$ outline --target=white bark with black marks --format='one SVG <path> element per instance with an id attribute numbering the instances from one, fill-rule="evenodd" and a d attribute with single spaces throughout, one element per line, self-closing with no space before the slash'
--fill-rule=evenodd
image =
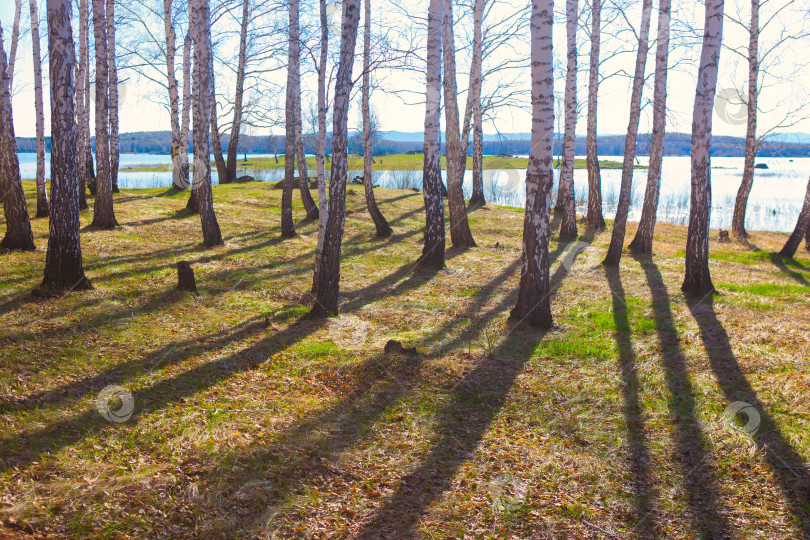
<path id="1" fill-rule="evenodd" d="M 656 60 L 653 105 L 653 123 L 647 184 L 641 217 L 635 238 L 628 246 L 631 252 L 648 254 L 652 252 L 652 245 L 660 193 L 661 175 L 663 156 L 663 149 L 666 127 L 666 108 L 668 64 L 671 10 L 671 0 L 660 0 L 659 9 Z"/>
<path id="2" fill-rule="evenodd" d="M 116 35 L 115 22 L 115 0 L 106 0 L 106 12 L 108 47 L 109 73 L 109 94 L 108 98 L 110 135 L 109 141 L 110 155 L 110 170 L 112 193 L 118 193 L 118 173 L 120 158 L 119 119 L 119 106 L 118 75 L 115 39 Z"/>
<path id="3" fill-rule="evenodd" d="M 13 92 L 13 79 L 16 62 L 17 51 L 19 39 L 22 7 L 22 0 L 15 0 L 15 11 L 12 32 L 10 48 L 6 70 L 9 81 L 9 87 Z"/>
<path id="4" fill-rule="evenodd" d="M 74 95 L 75 91 L 74 80 L 75 54 L 72 26 L 72 4 L 70 0 L 47 0 L 47 11 L 49 46 L 51 122 L 51 201 L 48 245 L 43 280 L 38 291 L 45 295 L 92 288 L 90 282 L 84 274 L 80 241 L 79 202 L 77 172 L 78 168 Z M 78 160 L 83 160 L 84 156 L 79 155 Z"/>
<path id="5" fill-rule="evenodd" d="M 360 0 L 344 0 L 342 22 L 341 49 L 336 82 L 333 110 L 333 151 L 327 222 L 316 295 L 316 300 L 310 314 L 313 317 L 332 316 L 338 314 L 338 300 L 340 277 L 340 255 L 345 222 L 345 210 L 348 158 L 348 118 L 352 85 L 352 72 L 360 14 Z"/>
<path id="6" fill-rule="evenodd" d="M 470 97 L 472 104 L 472 122 L 473 142 L 472 177 L 473 189 L 469 203 L 472 208 L 482 206 L 486 203 L 484 194 L 483 181 L 483 119 L 481 99 L 482 77 L 482 66 L 483 44 L 482 33 L 483 17 L 486 0 L 475 0 L 473 8 L 473 46 L 470 73 Z"/>
<path id="7" fill-rule="evenodd" d="M 454 247 L 461 249 L 468 249 L 476 245 L 469 227 L 467 212 L 463 194 L 463 183 L 464 165 L 466 161 L 466 148 L 462 148 L 459 127 L 459 114 L 457 100 L 457 92 L 452 0 L 444 0 L 442 32 L 444 79 L 444 86 L 446 137 L 446 173 L 450 222 L 451 242 Z"/>
<path id="8" fill-rule="evenodd" d="M 426 85 L 426 109 L 424 129 L 424 137 L 423 188 L 426 213 L 426 222 L 423 250 L 418 264 L 436 270 L 444 268 L 445 235 L 442 193 L 440 142 L 440 126 L 442 47 L 443 0 L 429 0 L 428 21 Z"/>
<path id="9" fill-rule="evenodd" d="M 211 247 L 223 244 L 220 228 L 217 221 L 213 205 L 210 159 L 211 135 L 209 123 L 212 116 L 213 90 L 213 66 L 210 24 L 210 13 L 209 0 L 192 0 L 190 5 L 193 13 L 192 22 L 194 26 L 194 131 L 194 172 L 192 189 L 196 194 L 199 207 L 204 247 Z"/>
<path id="10" fill-rule="evenodd" d="M 624 243 L 627 219 L 632 195 L 632 179 L 634 171 L 635 151 L 641 112 L 641 101 L 644 83 L 646 63 L 647 59 L 652 0 L 643 0 L 641 22 L 638 34 L 638 46 L 630 105 L 630 116 L 625 143 L 621 183 L 619 198 L 611 239 L 607 255 L 603 263 L 606 266 L 618 266 L 621 259 Z"/>
<path id="11" fill-rule="evenodd" d="M 803 237 L 807 237 L 808 242 L 807 245 L 808 251 L 810 251 L 810 181 L 809 179 L 803 206 L 798 218 L 797 223 L 793 232 L 779 254 L 784 257 L 792 258 L 795 254 L 801 242 Z"/>
<path id="12" fill-rule="evenodd" d="M 576 211 L 574 189 L 574 172 L 575 136 L 577 113 L 577 96 L 576 92 L 577 76 L 577 62 L 576 31 L 578 11 L 577 0 L 566 0 L 567 59 L 566 82 L 564 102 L 564 131 L 561 168 L 557 204 L 562 209 L 562 217 L 559 236 L 563 238 L 576 238 L 578 235 L 576 223 Z"/>
<path id="13" fill-rule="evenodd" d="M 88 0 L 79 0 L 79 58 L 76 67 L 76 80 L 77 90 L 75 96 L 75 102 L 77 126 L 77 171 L 79 183 L 79 204 L 80 210 L 88 209 L 86 194 L 87 188 L 90 183 L 90 170 L 87 164 L 87 157 L 91 152 L 89 145 L 89 81 L 89 7 Z"/>
<path id="14" fill-rule="evenodd" d="M 373 149 L 371 139 L 370 84 L 371 72 L 371 4 L 370 0 L 364 0 L 364 32 L 363 75 L 361 99 L 361 106 L 363 122 L 364 181 L 364 192 L 368 211 L 375 225 L 376 234 L 377 238 L 389 238 L 393 231 L 387 221 L 377 206 L 373 189 L 372 170 Z"/>
<path id="15" fill-rule="evenodd" d="M 749 195 L 753 187 L 755 158 L 758 148 L 758 142 L 756 137 L 757 121 L 759 62 L 758 54 L 759 26 L 759 0 L 751 0 L 751 24 L 749 29 L 748 65 L 749 71 L 747 106 L 747 120 L 744 165 L 742 181 L 736 198 L 732 222 L 732 233 L 738 239 L 745 239 L 748 235 L 745 229 L 745 220 Z"/>
<path id="16" fill-rule="evenodd" d="M 293 218 L 292 207 L 292 194 L 294 186 L 295 168 L 295 88 L 296 82 L 295 73 L 298 67 L 299 51 L 298 16 L 299 0 L 289 0 L 289 27 L 288 50 L 287 80 L 285 114 L 285 175 L 282 193 L 281 210 L 281 238 L 290 238 L 296 235 Z"/>
<path id="17" fill-rule="evenodd" d="M 185 189 L 187 185 L 181 177 L 182 163 L 180 136 L 180 99 L 175 65 L 176 45 L 176 35 L 173 17 L 173 0 L 164 0 L 164 27 L 166 44 L 167 86 L 169 101 L 170 122 L 172 133 L 172 140 L 170 152 L 173 164 L 173 186 L 178 189 Z"/>
<path id="18" fill-rule="evenodd" d="M 326 229 L 328 210 L 328 204 L 325 169 L 326 121 L 327 106 L 326 101 L 326 68 L 328 49 L 328 38 L 329 32 L 326 5 L 326 0 L 319 0 L 321 37 L 320 42 L 320 57 L 318 67 L 318 130 L 316 161 L 318 189 L 319 221 L 319 231 L 315 255 L 315 260 L 313 276 L 313 291 L 317 291 Z"/>
<path id="19" fill-rule="evenodd" d="M 91 226 L 100 229 L 112 229 L 118 225 L 115 217 L 113 205 L 109 129 L 110 116 L 109 112 L 109 65 L 106 9 L 105 0 L 93 0 L 93 19 L 96 61 L 95 122 L 96 148 L 96 188 L 95 193 L 94 216 Z"/>
<path id="20" fill-rule="evenodd" d="M 709 234 L 711 199 L 711 159 L 712 115 L 716 91 L 723 30 L 724 0 L 706 0 L 704 33 L 693 114 L 691 149 L 691 196 L 690 215 L 686 248 L 685 277 L 682 290 L 687 296 L 702 297 L 715 291 L 711 278 L 709 266 Z"/>
<path id="21" fill-rule="evenodd" d="M 522 269 L 517 302 L 510 314 L 510 322 L 540 328 L 550 328 L 553 323 L 550 306 L 549 252 L 551 197 L 553 183 L 552 160 L 552 142 L 554 130 L 554 86 L 552 38 L 553 16 L 553 0 L 533 0 L 530 25 L 531 37 L 531 82 L 532 122 L 531 147 L 526 177 L 526 208 L 524 218 Z"/>
<path id="22" fill-rule="evenodd" d="M 601 22 L 601 0 L 592 0 L 591 15 L 591 48 L 589 62 L 589 76 L 587 122 L 586 149 L 586 162 L 588 177 L 588 186 L 589 192 L 586 222 L 588 231 L 600 231 L 605 229 L 605 223 L 602 211 L 601 175 L 597 147 L 597 117 L 600 56 Z"/>
<path id="23" fill-rule="evenodd" d="M 41 46 L 37 0 L 29 0 L 32 37 L 32 54 L 33 62 L 36 126 L 37 169 L 36 176 L 37 198 L 37 207 L 36 218 L 47 217 L 49 212 L 45 171 L 45 130 L 44 107 L 42 79 Z"/>
<path id="24" fill-rule="evenodd" d="M 234 114 L 227 154 L 226 171 L 227 179 L 220 178 L 220 183 L 236 182 L 237 156 L 243 112 L 244 90 L 248 29 L 250 19 L 249 0 L 242 0 L 242 17 L 240 25 L 240 36 L 236 78 L 236 88 L 234 102 Z"/>
<path id="25" fill-rule="evenodd" d="M 0 22 L 0 192 L 3 204 L 6 229 L 5 234 L 0 244 L 0 250 L 34 250 L 33 236 L 24 193 L 21 181 L 13 119 L 10 82 L 5 50 L 3 44 L 3 28 Z"/>

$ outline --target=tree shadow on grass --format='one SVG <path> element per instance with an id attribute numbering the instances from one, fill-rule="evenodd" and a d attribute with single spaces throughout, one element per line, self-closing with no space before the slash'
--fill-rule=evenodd
<path id="1" fill-rule="evenodd" d="M 694 525 L 701 538 L 709 539 L 729 537 L 730 532 L 726 517 L 720 510 L 717 486 L 717 476 L 712 467 L 711 443 L 701 429 L 697 414 L 697 401 L 686 366 L 687 362 L 682 350 L 671 307 L 671 302 L 660 272 L 650 257 L 637 257 L 644 271 L 650 292 L 667 388 L 669 392 L 669 408 L 675 428 L 675 445 L 677 453 L 673 458 L 680 466 Z"/>
<path id="2" fill-rule="evenodd" d="M 790 443 L 743 373 L 733 352 L 727 332 L 717 317 L 712 296 L 700 301 L 692 300 L 688 302 L 690 312 L 698 324 L 701 340 L 718 383 L 728 403 L 743 402 L 754 407 L 760 415 L 759 429 L 750 436 L 761 450 L 764 458 L 773 469 L 775 477 L 796 521 L 801 535 L 805 538 L 810 538 L 810 475 L 805 468 L 804 458 Z"/>
<path id="3" fill-rule="evenodd" d="M 612 295 L 613 316 L 615 327 L 615 338 L 619 353 L 618 363 L 622 384 L 627 442 L 629 450 L 629 468 L 633 486 L 633 503 L 636 515 L 633 530 L 639 538 L 654 538 L 660 536 L 657 515 L 660 509 L 656 501 L 657 495 L 650 472 L 649 466 L 651 462 L 644 419 L 644 408 L 639 395 L 640 385 L 636 370 L 636 354 L 632 341 L 632 332 L 628 316 L 628 309 L 625 292 L 618 268 L 606 267 L 604 269 Z"/>
<path id="4" fill-rule="evenodd" d="M 788 268 L 789 265 L 800 270 L 810 270 L 806 267 L 794 259 L 781 256 L 777 253 L 771 252 L 768 255 L 769 261 L 781 271 L 803 285 L 810 286 L 810 281 L 800 272 Z M 763 250 L 745 238 L 742 242 L 747 248 L 754 252 L 762 252 Z"/>

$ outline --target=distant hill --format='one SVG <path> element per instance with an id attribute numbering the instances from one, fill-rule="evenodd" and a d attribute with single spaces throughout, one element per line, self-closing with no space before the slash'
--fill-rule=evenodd
<path id="1" fill-rule="evenodd" d="M 121 153 L 168 154 L 171 143 L 171 133 L 167 131 L 125 133 L 120 135 Z M 810 134 L 780 134 L 769 137 L 760 150 L 759 156 L 810 157 Z M 527 133 L 485 134 L 484 154 L 497 154 L 524 155 L 530 152 L 530 137 Z M 422 150 L 424 134 L 393 131 L 382 132 L 375 149 L 376 154 L 401 153 Z M 240 137 L 239 153 L 260 154 L 282 153 L 284 149 L 284 136 L 244 136 Z M 744 138 L 715 136 L 712 145 L 712 156 L 739 157 L 744 155 Z M 690 154 L 691 135 L 683 133 L 668 133 L 665 138 L 664 153 L 669 156 L 684 156 Z M 625 135 L 602 135 L 598 137 L 599 155 L 623 155 Z M 640 134 L 637 141 L 637 153 L 641 156 L 648 156 L 650 145 L 650 134 Z M 349 151 L 354 154 L 362 153 L 362 139 L 359 133 L 352 132 L 349 142 Z M 35 152 L 36 146 L 34 138 L 17 138 L 19 152 Z M 304 137 L 306 151 L 312 154 L 315 150 L 315 136 L 307 133 Z M 576 155 L 585 155 L 585 137 L 576 137 L 575 149 Z M 561 136 L 556 133 L 553 146 L 554 155 L 559 155 L 561 148 Z M 228 137 L 223 135 L 221 139 L 223 150 L 227 150 Z M 327 137 L 327 152 L 331 153 L 331 137 Z M 50 151 L 50 139 L 46 143 L 46 148 Z"/>

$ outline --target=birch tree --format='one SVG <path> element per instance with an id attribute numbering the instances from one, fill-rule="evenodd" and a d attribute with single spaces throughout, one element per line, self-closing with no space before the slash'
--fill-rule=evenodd
<path id="1" fill-rule="evenodd" d="M 483 42 L 482 31 L 484 11 L 486 0 L 474 0 L 473 11 L 473 32 L 472 55 L 470 71 L 470 99 L 472 103 L 473 145 L 472 193 L 469 203 L 472 209 L 486 204 L 483 187 L 483 119 L 481 99 Z M 466 142 L 466 138 L 462 136 L 462 141 Z M 466 151 L 465 153 L 465 165 L 466 163 Z"/>
<path id="2" fill-rule="evenodd" d="M 306 213 L 306 220 L 313 220 L 318 218 L 318 207 L 311 196 L 309 184 L 309 175 L 307 169 L 305 149 L 303 134 L 302 108 L 301 97 L 300 47 L 299 43 L 298 51 L 299 57 L 294 67 L 295 84 L 294 93 L 294 125 L 296 156 L 299 174 L 299 188 L 302 200 Z"/>
<path id="3" fill-rule="evenodd" d="M 21 180 L 13 120 L 10 80 L 3 41 L 3 29 L 0 23 L 0 190 L 2 190 L 6 231 L 3 239 L 0 243 L 0 250 L 31 250 L 35 249 L 30 221 Z"/>
<path id="4" fill-rule="evenodd" d="M 591 0 L 591 33 L 590 37 L 591 49 L 589 57 L 589 75 L 587 121 L 586 150 L 586 162 L 588 177 L 588 204 L 586 221 L 588 231 L 600 231 L 605 229 L 605 223 L 602 211 L 601 173 L 598 159 L 597 142 L 597 117 L 600 56 L 601 24 L 601 0 Z"/>
<path id="5" fill-rule="evenodd" d="M 295 167 L 295 89 L 296 81 L 295 72 L 298 65 L 300 56 L 299 51 L 298 16 L 299 0 L 289 0 L 289 24 L 288 55 L 285 122 L 285 174 L 283 186 L 281 206 L 281 238 L 290 238 L 296 235 L 293 222 L 292 203 L 292 193 L 294 185 Z"/>
<path id="6" fill-rule="evenodd" d="M 106 12 L 108 47 L 109 71 L 109 113 L 110 135 L 109 143 L 110 147 L 110 169 L 112 192 L 119 193 L 118 180 L 118 173 L 120 158 L 119 115 L 119 101 L 118 78 L 116 47 L 116 29 L 115 8 L 116 0 L 106 0 Z"/>
<path id="7" fill-rule="evenodd" d="M 565 95 L 564 100 L 565 122 L 561 165 L 557 205 L 562 211 L 560 238 L 576 238 L 578 235 L 576 223 L 576 209 L 574 195 L 574 168 L 577 109 L 577 97 L 576 93 L 577 77 L 577 56 L 576 33 L 578 10 L 577 0 L 566 0 L 567 65 Z"/>
<path id="8" fill-rule="evenodd" d="M 782 249 L 779 253 L 780 256 L 793 258 L 804 236 L 808 240 L 807 248 L 810 252 L 810 180 L 808 180 L 804 203 L 793 232 Z"/>
<path id="9" fill-rule="evenodd" d="M 653 121 L 647 184 L 641 217 L 635 238 L 629 245 L 630 252 L 648 254 L 652 252 L 652 247 L 656 216 L 660 193 L 661 173 L 663 158 L 663 149 L 666 127 L 666 105 L 671 9 L 671 0 L 659 0 L 659 8 L 653 106 Z"/>
<path id="10" fill-rule="evenodd" d="M 90 114 L 89 95 L 89 7 L 88 0 L 80 0 L 79 7 L 79 61 L 76 69 L 78 90 L 75 99 L 75 104 L 77 115 L 77 170 L 79 185 L 79 210 L 89 209 L 86 198 L 87 187 L 90 183 L 90 174 L 93 170 L 90 142 L 89 118 Z"/>
<path id="11" fill-rule="evenodd" d="M 377 206 L 373 189 L 372 168 L 373 150 L 371 138 L 372 132 L 370 105 L 371 79 L 371 0 L 364 0 L 364 37 L 363 72 L 361 104 L 363 123 L 364 183 L 364 189 L 367 209 L 375 225 L 376 237 L 381 238 L 389 238 L 393 231 L 387 221 Z"/>
<path id="12" fill-rule="evenodd" d="M 309 315 L 316 317 L 332 316 L 338 314 L 338 300 L 340 276 L 340 256 L 345 220 L 345 206 L 348 160 L 348 117 L 352 85 L 352 72 L 360 14 L 360 0 L 344 0 L 343 5 L 340 57 L 337 74 L 333 110 L 333 152 L 330 184 L 327 223 L 316 293 L 316 301 Z"/>
<path id="13" fill-rule="evenodd" d="M 108 105 L 109 87 L 109 64 L 106 11 L 105 0 L 93 0 L 93 18 L 96 61 L 95 122 L 97 171 L 94 216 L 91 226 L 100 229 L 112 229 L 118 225 L 115 217 L 113 205 L 109 131 L 110 113 Z"/>
<path id="14" fill-rule="evenodd" d="M 457 89 L 456 76 L 454 24 L 452 4 L 453 0 L 444 0 L 442 32 L 444 79 L 444 86 L 446 137 L 446 172 L 450 221 L 451 242 L 454 247 L 461 249 L 467 249 L 476 245 L 469 227 L 467 212 L 462 190 L 464 169 L 463 165 L 466 160 L 466 151 L 462 148 L 459 129 L 459 114 L 457 100 Z"/>
<path id="15" fill-rule="evenodd" d="M 176 73 L 175 58 L 177 50 L 173 0 L 164 0 L 164 9 L 163 13 L 166 47 L 167 81 L 169 100 L 170 123 L 172 132 L 171 154 L 173 163 L 173 186 L 177 189 L 185 189 L 188 185 L 188 145 L 183 147 L 181 140 L 180 97 Z M 190 46 L 190 33 L 184 44 L 184 62 L 183 69 L 184 81 L 188 81 L 186 60 L 189 56 L 187 50 Z M 184 112 L 186 103 L 184 94 Z"/>
<path id="16" fill-rule="evenodd" d="M 36 121 L 36 135 L 37 169 L 36 176 L 37 198 L 37 205 L 36 218 L 47 217 L 49 213 L 47 190 L 45 175 L 45 125 L 42 80 L 41 45 L 39 26 L 39 17 L 37 0 L 29 0 L 30 15 L 32 38 L 32 49 L 34 84 L 34 98 Z"/>
<path id="17" fill-rule="evenodd" d="M 204 246 L 208 248 L 224 244 L 214 210 L 211 183 L 210 148 L 211 135 L 210 126 L 213 97 L 213 71 L 209 0 L 191 0 L 190 5 L 192 12 L 191 23 L 194 27 L 194 77 L 193 81 L 194 113 L 194 169 L 192 189 L 197 194 Z"/>
<path id="18" fill-rule="evenodd" d="M 47 11 L 49 46 L 51 112 L 51 210 L 49 222 L 49 236 L 43 281 L 35 294 L 48 296 L 74 290 L 83 290 L 93 288 L 84 273 L 81 252 L 77 169 L 82 156 L 77 154 L 76 128 L 74 96 L 75 89 L 74 80 L 75 53 L 72 26 L 72 6 L 70 0 L 47 0 Z"/>
<path id="19" fill-rule="evenodd" d="M 326 96 L 326 69 L 329 39 L 329 27 L 328 22 L 326 0 L 319 0 L 320 22 L 320 55 L 317 67 L 318 88 L 317 107 L 318 134 L 317 141 L 316 159 L 319 214 L 319 230 L 317 244 L 315 252 L 315 261 L 313 275 L 313 291 L 317 291 L 318 287 L 327 222 L 328 203 L 326 187 L 325 162 L 326 128 L 326 115 L 327 111 Z"/>
<path id="20" fill-rule="evenodd" d="M 712 113 L 716 90 L 723 29 L 724 7 L 724 0 L 706 0 L 704 33 L 693 113 L 691 148 L 691 200 L 686 252 L 685 279 L 681 290 L 688 296 L 701 297 L 714 291 L 708 263 L 709 247 L 709 231 L 711 196 L 711 159 Z"/>
<path id="21" fill-rule="evenodd" d="M 426 220 L 423 250 L 418 263 L 425 267 L 438 270 L 444 268 L 445 237 L 440 154 L 440 116 L 441 92 L 443 0 L 430 0 L 429 4 L 428 19 L 426 85 L 426 108 L 424 134 L 423 190 L 424 196 Z"/>
<path id="22" fill-rule="evenodd" d="M 242 13 L 240 25 L 240 34 L 236 78 L 236 88 L 234 102 L 234 110 L 227 155 L 226 170 L 226 178 L 220 178 L 220 183 L 236 182 L 237 155 L 243 112 L 244 90 L 249 19 L 249 0 L 242 0 Z"/>
<path id="23" fill-rule="evenodd" d="M 6 71 L 8 72 L 9 86 L 13 91 L 13 78 L 16 60 L 20 31 L 20 26 L 22 6 L 22 0 L 15 0 L 15 10 L 9 54 Z"/>
<path id="24" fill-rule="evenodd" d="M 652 0 L 643 0 L 641 22 L 638 34 L 638 46 L 632 90 L 630 105 L 630 116 L 625 144 L 620 193 L 611 239 L 607 255 L 603 263 L 607 266 L 618 266 L 621 259 L 630 204 L 636 145 L 641 112 L 641 102 L 648 49 L 650 20 L 651 16 Z"/>
<path id="25" fill-rule="evenodd" d="M 553 183 L 552 158 L 552 142 L 554 129 L 553 56 L 552 46 L 553 10 L 553 0 L 533 0 L 532 5 L 530 30 L 531 58 L 531 86 L 532 120 L 531 147 L 526 176 L 526 208 L 524 218 L 522 269 L 517 302 L 510 314 L 510 322 L 542 328 L 550 328 L 553 323 L 550 306 L 549 253 L 551 194 Z"/>

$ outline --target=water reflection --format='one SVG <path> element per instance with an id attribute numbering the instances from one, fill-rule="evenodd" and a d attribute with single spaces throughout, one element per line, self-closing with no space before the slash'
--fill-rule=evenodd
<path id="1" fill-rule="evenodd" d="M 792 231 L 802 204 L 810 168 L 810 158 L 765 158 L 756 160 L 769 168 L 756 170 L 754 186 L 749 201 L 746 225 L 749 230 Z M 688 220 L 690 189 L 690 158 L 686 156 L 664 158 L 661 192 L 658 217 L 661 221 L 685 225 Z M 717 157 L 712 159 L 712 201 L 711 227 L 716 228 L 730 228 L 735 198 L 742 176 L 742 158 L 727 158 Z M 127 168 L 170 165 L 171 159 L 169 155 L 122 154 L 119 186 L 126 189 L 170 187 L 172 180 L 172 172 L 130 172 Z M 484 170 L 484 189 L 486 200 L 494 204 L 521 207 L 525 204 L 525 171 L 516 169 Z M 422 171 L 375 171 L 372 176 L 374 184 L 386 188 L 399 189 L 422 188 Z M 611 219 L 615 214 L 622 171 L 614 169 L 602 169 L 603 206 L 606 219 Z M 640 217 L 647 177 L 647 169 L 636 169 L 634 173 L 629 219 L 636 222 Z M 587 207 L 587 170 L 579 169 L 574 172 L 575 196 L 579 213 L 584 214 Z M 274 182 L 283 179 L 284 169 L 249 169 L 239 168 L 238 175 L 250 175 L 263 182 Z M 36 170 L 35 154 L 19 154 L 22 178 L 34 178 Z M 465 174 L 463 186 L 465 197 L 469 198 L 472 191 L 472 173 L 468 170 Z M 362 175 L 362 171 L 349 171 L 349 179 Z M 621 157 L 604 156 L 599 159 L 621 161 Z M 212 167 L 212 182 L 218 183 L 216 169 Z M 559 171 L 555 170 L 555 186 L 553 191 L 555 195 Z M 274 156 L 267 154 L 247 156 L 251 158 Z M 646 164 L 647 157 L 639 157 L 640 164 Z"/>

